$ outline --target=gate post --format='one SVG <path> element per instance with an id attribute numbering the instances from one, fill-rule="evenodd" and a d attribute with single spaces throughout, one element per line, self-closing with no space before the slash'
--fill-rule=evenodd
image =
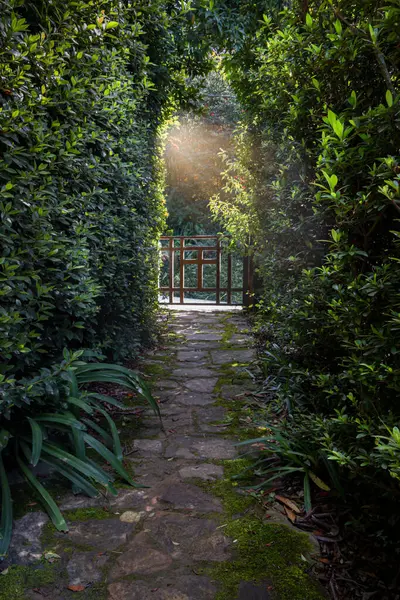
<path id="1" fill-rule="evenodd" d="M 252 255 L 245 255 L 243 258 L 243 306 L 249 307 L 252 302 L 252 300 L 250 296 L 253 290 L 253 262 Z"/>

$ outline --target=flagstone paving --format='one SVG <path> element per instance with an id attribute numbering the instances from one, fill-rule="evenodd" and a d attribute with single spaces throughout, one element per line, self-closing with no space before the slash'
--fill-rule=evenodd
<path id="1" fill-rule="evenodd" d="M 81 599 L 112 600 L 212 600 L 219 598 L 220 584 L 207 568 L 214 564 L 228 564 L 235 554 L 235 541 L 224 533 L 228 517 L 223 499 L 214 494 L 211 487 L 224 479 L 224 462 L 237 457 L 237 433 L 232 433 L 226 405 L 255 387 L 246 368 L 253 365 L 255 356 L 246 318 L 238 313 L 198 313 L 193 311 L 170 314 L 163 347 L 144 359 L 142 369 L 152 380 L 153 394 L 159 399 L 164 428 L 150 412 L 144 416 L 142 426 L 130 440 L 129 423 L 122 426 L 127 452 L 125 463 L 132 468 L 137 482 L 147 487 L 139 489 L 121 488 L 116 498 L 101 497 L 93 499 L 67 493 L 60 501 L 61 508 L 68 511 L 69 533 L 55 533 L 48 525 L 48 518 L 41 512 L 28 513 L 17 524 L 11 549 L 13 563 L 32 565 L 32 569 L 48 571 L 51 567 L 36 560 L 50 551 L 58 555 L 55 560 L 56 578 L 30 586 L 27 582 L 24 597 L 34 600 L 62 600 L 70 598 L 78 591 Z M 271 594 L 270 585 L 243 581 L 230 600 L 266 600 L 279 597 Z"/>

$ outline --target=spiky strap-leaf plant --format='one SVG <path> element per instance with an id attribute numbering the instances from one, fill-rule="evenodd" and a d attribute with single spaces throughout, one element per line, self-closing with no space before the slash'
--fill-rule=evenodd
<path id="1" fill-rule="evenodd" d="M 117 426 L 105 408 L 107 404 L 122 410 L 126 406 L 112 397 L 86 389 L 86 385 L 99 382 L 122 386 L 137 396 L 138 400 L 144 402 L 159 416 L 159 408 L 146 385 L 137 373 L 120 365 L 101 363 L 89 363 L 81 361 L 83 350 L 71 355 L 64 350 L 64 360 L 61 366 L 51 370 L 44 369 L 38 377 L 15 386 L 11 379 L 4 383 L 0 437 L 0 478 L 2 505 L 0 528 L 0 556 L 4 557 L 10 544 L 13 518 L 12 497 L 6 466 L 8 458 L 13 459 L 24 477 L 35 490 L 58 531 L 68 531 L 68 526 L 51 494 L 39 481 L 32 469 L 42 462 L 70 481 L 74 492 L 81 492 L 91 497 L 97 497 L 101 485 L 109 493 L 116 495 L 117 491 L 113 484 L 115 478 L 114 473 L 132 486 L 137 485 L 123 466 L 123 454 Z M 98 458 L 111 466 L 113 473 L 102 468 L 99 463 L 87 454 L 88 449 L 92 450 Z M 107 430 L 93 420 L 93 415 L 101 415 L 105 421 Z"/>

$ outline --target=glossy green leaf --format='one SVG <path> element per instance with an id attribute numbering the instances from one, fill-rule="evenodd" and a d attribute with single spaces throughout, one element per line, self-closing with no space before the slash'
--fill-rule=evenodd
<path id="1" fill-rule="evenodd" d="M 32 452 L 30 461 L 33 466 L 36 466 L 40 458 L 42 449 L 43 439 L 42 430 L 39 424 L 35 420 L 28 417 L 28 420 L 31 427 L 32 433 Z"/>
<path id="2" fill-rule="evenodd" d="M 17 457 L 17 462 L 19 467 L 27 480 L 34 488 L 39 495 L 41 500 L 53 523 L 57 530 L 66 532 L 68 530 L 68 526 L 57 505 L 47 490 L 42 485 L 33 474 L 28 467 L 18 455 Z"/>

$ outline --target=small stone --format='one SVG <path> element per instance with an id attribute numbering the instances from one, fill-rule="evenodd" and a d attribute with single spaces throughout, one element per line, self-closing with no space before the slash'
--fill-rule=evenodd
<path id="1" fill-rule="evenodd" d="M 100 555 L 96 552 L 80 552 L 73 556 L 67 565 L 68 579 L 70 585 L 82 585 L 86 586 L 94 582 L 100 581 L 102 578 L 102 573 L 101 569 L 110 558 L 105 554 Z"/>
<path id="2" fill-rule="evenodd" d="M 204 463 L 204 464 L 188 466 L 184 467 L 179 470 L 179 476 L 183 479 L 197 478 L 201 479 L 205 481 L 213 481 L 223 476 L 223 467 L 219 465 L 215 465 L 211 463 Z"/>
<path id="3" fill-rule="evenodd" d="M 206 379 L 200 378 L 189 379 L 184 382 L 185 387 L 190 391 L 207 393 L 211 393 L 214 389 L 218 381 L 218 377 L 211 377 Z"/>
<path id="4" fill-rule="evenodd" d="M 125 511 L 125 512 L 121 514 L 119 518 L 121 522 L 130 523 L 138 523 L 146 514 L 145 512 Z"/>

